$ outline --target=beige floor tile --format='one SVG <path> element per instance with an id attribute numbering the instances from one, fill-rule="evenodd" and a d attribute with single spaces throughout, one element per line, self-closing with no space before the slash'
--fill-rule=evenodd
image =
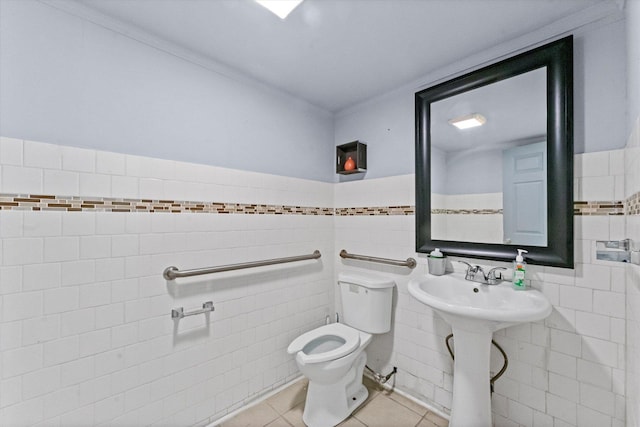
<path id="1" fill-rule="evenodd" d="M 338 426 L 343 427 L 415 427 L 448 427 L 448 422 L 425 408 L 396 393 L 390 393 L 373 381 L 365 378 L 364 383 L 369 392 L 369 397 L 350 417 Z M 221 427 L 306 427 L 302 419 L 308 383 L 305 379 L 298 382 L 263 402 L 243 412 L 231 420 L 224 423 Z"/>
<path id="2" fill-rule="evenodd" d="M 356 417 L 351 416 L 337 426 L 342 427 L 367 427 L 367 426 L 355 418 Z"/>
<path id="3" fill-rule="evenodd" d="M 416 427 L 438 427 L 436 424 L 429 420 L 425 418 L 424 417 Z"/>
<path id="4" fill-rule="evenodd" d="M 242 412 L 230 420 L 223 423 L 221 427 L 262 427 L 277 419 L 279 415 L 272 407 L 263 402 L 250 408 L 247 410 Z"/>
<path id="5" fill-rule="evenodd" d="M 308 385 L 308 381 L 305 379 L 299 381 L 266 400 L 267 403 L 272 407 L 281 415 L 287 412 L 304 401 L 306 397 L 306 393 Z"/>
<path id="6" fill-rule="evenodd" d="M 283 417 L 287 421 L 294 427 L 306 427 L 302 419 L 304 408 L 304 402 L 303 402 L 284 414 Z"/>
<path id="7" fill-rule="evenodd" d="M 290 425 L 284 418 L 280 417 L 268 424 L 267 425 L 266 427 L 291 427 L 291 423 Z"/>
<path id="8" fill-rule="evenodd" d="M 305 425 L 302 418 L 304 409 L 304 404 L 302 404 L 297 406 L 282 416 L 293 426 L 296 427 L 305 427 Z M 351 416 L 338 425 L 341 427 L 368 427 L 353 416 Z"/>
<path id="9" fill-rule="evenodd" d="M 416 413 L 423 416 L 429 411 L 425 407 L 420 405 L 405 397 L 399 394 L 394 392 L 388 393 L 389 392 L 384 392 L 385 395 Z"/>
<path id="10" fill-rule="evenodd" d="M 448 427 L 449 423 L 446 419 L 442 418 L 436 414 L 432 412 L 428 412 L 425 416 L 425 419 L 430 421 L 439 427 Z"/>
<path id="11" fill-rule="evenodd" d="M 370 427 L 415 427 L 422 417 L 418 414 L 393 400 L 381 393 L 373 399 L 363 408 L 353 415 L 354 417 L 365 424 Z"/>

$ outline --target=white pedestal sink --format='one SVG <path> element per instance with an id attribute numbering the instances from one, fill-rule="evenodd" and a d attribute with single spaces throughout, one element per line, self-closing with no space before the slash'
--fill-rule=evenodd
<path id="1" fill-rule="evenodd" d="M 490 391 L 490 347 L 493 332 L 516 324 L 544 319 L 551 313 L 552 307 L 549 301 L 541 292 L 532 289 L 522 290 L 514 290 L 509 282 L 504 282 L 498 285 L 486 285 L 465 280 L 463 273 L 454 273 L 442 276 L 429 276 L 409 282 L 408 289 L 410 294 L 419 301 L 431 307 L 451 325 L 454 337 L 455 353 L 452 408 L 449 427 L 488 427 L 492 426 Z"/>

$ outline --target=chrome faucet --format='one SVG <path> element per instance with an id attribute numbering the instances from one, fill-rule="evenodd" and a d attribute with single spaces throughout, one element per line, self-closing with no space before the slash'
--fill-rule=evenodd
<path id="1" fill-rule="evenodd" d="M 457 261 L 464 264 L 468 267 L 467 268 L 465 279 L 471 281 L 483 284 L 492 285 L 496 285 L 500 283 L 503 279 L 500 270 L 508 270 L 504 267 L 496 267 L 492 268 L 486 275 L 481 266 L 477 265 L 472 265 L 464 261 Z"/>

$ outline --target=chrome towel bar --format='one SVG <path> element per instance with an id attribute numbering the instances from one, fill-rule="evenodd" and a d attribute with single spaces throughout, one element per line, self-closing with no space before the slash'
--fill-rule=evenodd
<path id="1" fill-rule="evenodd" d="M 215 309 L 212 301 L 208 301 L 202 304 L 202 309 L 190 312 L 184 313 L 183 307 L 172 309 L 171 314 L 172 319 L 181 319 L 185 317 L 195 315 L 208 313 L 214 311 Z"/>
<path id="2" fill-rule="evenodd" d="M 374 257 L 354 254 L 349 254 L 346 250 L 342 249 L 339 254 L 341 258 L 355 259 L 365 261 L 374 262 L 392 265 L 397 266 L 404 266 L 410 268 L 415 268 L 417 264 L 415 259 L 410 257 L 405 260 L 396 260 L 385 258 Z"/>
<path id="3" fill-rule="evenodd" d="M 284 263 L 300 261 L 320 258 L 321 254 L 319 250 L 315 250 L 312 254 L 265 260 L 242 263 L 226 265 L 214 267 L 186 270 L 180 271 L 177 267 L 173 266 L 167 267 L 163 273 L 163 277 L 167 280 L 171 280 L 179 278 L 229 271 Z"/>

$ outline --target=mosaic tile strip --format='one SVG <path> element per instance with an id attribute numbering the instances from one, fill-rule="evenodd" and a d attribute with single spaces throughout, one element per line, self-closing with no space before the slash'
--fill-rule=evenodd
<path id="1" fill-rule="evenodd" d="M 626 199 L 626 209 L 625 213 L 628 215 L 640 215 L 640 192 L 638 192 Z"/>
<path id="2" fill-rule="evenodd" d="M 579 216 L 606 216 L 625 215 L 625 205 L 624 201 L 574 201 L 574 215 Z"/>
<path id="3" fill-rule="evenodd" d="M 503 209 L 432 209 L 431 212 L 433 214 L 444 214 L 451 215 L 455 214 L 462 215 L 503 215 Z"/>
<path id="4" fill-rule="evenodd" d="M 596 216 L 625 215 L 625 201 L 574 201 L 574 215 L 581 216 L 587 216 L 585 215 Z M 431 214 L 443 214 L 480 215 L 503 214 L 503 209 L 433 209 Z M 636 209 L 640 209 L 640 200 L 638 200 Z"/>
<path id="5" fill-rule="evenodd" d="M 405 205 L 403 206 L 371 207 L 336 208 L 335 209 L 335 216 L 373 216 L 396 215 L 415 215 L 415 206 Z"/>
<path id="6" fill-rule="evenodd" d="M 141 212 L 235 214 L 279 215 L 368 216 L 415 215 L 415 205 L 369 207 L 334 208 L 320 207 L 308 207 L 284 205 L 249 204 L 168 200 L 64 196 L 28 194 L 14 194 L 0 193 L 0 210 L 51 211 L 82 212 L 87 211 L 110 212 Z M 624 201 L 574 201 L 574 215 L 640 215 L 640 191 Z M 503 209 L 433 209 L 432 214 L 490 215 L 503 213 Z"/>
<path id="7" fill-rule="evenodd" d="M 141 212 L 152 213 L 156 212 L 173 213 L 244 214 L 302 215 L 333 215 L 334 208 L 308 207 L 281 205 L 247 204 L 212 202 L 202 202 L 167 200 L 137 199 L 88 197 L 66 197 L 68 196 L 5 194 L 0 193 L 0 209 L 6 210 L 50 211 L 85 212 Z"/>

